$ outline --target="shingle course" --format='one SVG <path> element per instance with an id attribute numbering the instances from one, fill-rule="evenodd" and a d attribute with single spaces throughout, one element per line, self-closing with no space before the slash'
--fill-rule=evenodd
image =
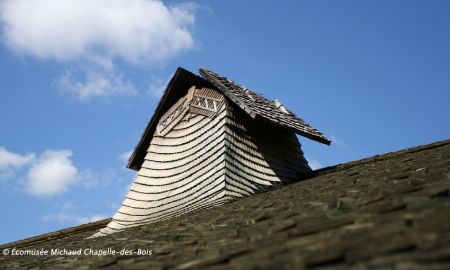
<path id="1" fill-rule="evenodd" d="M 284 113 L 274 102 L 255 92 L 237 84 L 232 81 L 213 72 L 205 69 L 200 69 L 200 73 L 204 78 L 194 74 L 182 68 L 178 68 L 174 75 L 168 84 L 157 106 L 153 115 L 149 121 L 145 130 L 138 144 L 134 150 L 129 160 L 127 167 L 135 170 L 139 170 L 144 160 L 147 150 L 160 118 L 179 98 L 183 97 L 191 86 L 210 88 L 214 89 L 217 88 L 234 103 L 250 115 L 251 117 L 266 121 L 275 125 L 275 126 L 289 129 L 296 133 L 316 141 L 330 145 L 331 141 L 327 137 L 285 108 L 288 114 Z"/>
<path id="2" fill-rule="evenodd" d="M 275 102 L 268 99 L 252 90 L 246 88 L 225 77 L 221 76 L 214 72 L 200 67 L 200 73 L 203 77 L 220 90 L 229 98 L 250 115 L 253 117 L 259 117 L 283 127 L 290 129 L 301 135 L 325 144 L 331 144 L 330 140 L 318 130 L 314 128 L 292 112 L 286 109 L 287 113 L 281 111 Z"/>
<path id="3" fill-rule="evenodd" d="M 234 201 L 224 205 L 165 221 L 134 228 L 110 236 L 86 240 L 103 222 L 78 227 L 41 237 L 0 246 L 0 248 L 64 248 L 68 249 L 87 248 L 102 249 L 107 248 L 152 249 L 153 256 L 70 256 L 24 257 L 0 256 L 0 269 L 53 269 L 57 268 L 74 269 L 81 267 L 88 269 L 104 268 L 111 269 L 353 269 L 450 269 L 450 263 L 450 153 L 450 140 L 326 168 L 317 171 L 315 177 L 264 193 Z"/>

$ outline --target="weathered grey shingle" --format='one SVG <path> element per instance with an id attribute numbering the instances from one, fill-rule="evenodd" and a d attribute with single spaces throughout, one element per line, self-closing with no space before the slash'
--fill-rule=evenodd
<path id="1" fill-rule="evenodd" d="M 285 108 L 279 103 L 275 101 L 271 101 L 256 92 L 246 88 L 225 77 L 221 76 L 216 73 L 200 67 L 200 74 L 211 83 L 220 90 L 237 105 L 254 118 L 261 118 L 269 121 L 279 126 L 290 129 L 299 134 L 319 142 L 324 143 L 329 145 L 331 142 L 326 136 L 290 111 Z"/>
<path id="2" fill-rule="evenodd" d="M 72 250 L 89 248 L 98 249 L 152 249 L 153 256 L 6 256 L 0 255 L 0 269 L 210 269 L 450 269 L 450 140 L 435 143 L 326 168 L 316 171 L 317 176 L 272 191 L 245 198 L 217 207 L 200 211 L 165 221 L 137 227 L 106 237 L 87 239 L 98 228 L 107 224 L 106 220 L 0 246 L 0 250 L 16 247 L 20 249 L 39 249 L 64 248 Z"/>

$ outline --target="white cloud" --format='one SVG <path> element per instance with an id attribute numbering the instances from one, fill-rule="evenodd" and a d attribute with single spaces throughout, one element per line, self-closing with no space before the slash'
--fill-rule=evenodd
<path id="1" fill-rule="evenodd" d="M 111 169 L 109 170 L 98 172 L 92 170 L 86 169 L 81 171 L 78 175 L 79 183 L 83 186 L 88 189 L 99 188 L 105 188 L 109 186 L 114 183 L 117 184 L 121 182 L 122 180 L 116 173 L 115 171 Z"/>
<path id="2" fill-rule="evenodd" d="M 129 183 L 125 186 L 124 187 L 123 193 L 122 197 L 126 197 L 128 194 L 129 193 L 134 181 L 133 181 Z"/>
<path id="3" fill-rule="evenodd" d="M 115 74 L 114 72 L 106 72 L 102 71 L 98 72 L 87 71 L 83 71 L 85 78 L 81 81 L 69 71 L 66 72 L 57 82 L 59 89 L 76 97 L 81 100 L 87 100 L 94 97 L 118 95 L 128 95 L 130 96 L 139 94 L 131 82 L 123 80 L 123 76 Z"/>
<path id="4" fill-rule="evenodd" d="M 10 169 L 6 170 L 0 170 L 0 181 L 12 178 L 13 177 L 17 174 L 16 173 L 13 169 Z"/>
<path id="5" fill-rule="evenodd" d="M 304 157 L 306 158 L 311 169 L 315 170 L 319 169 L 323 167 L 321 163 L 317 160 L 306 156 Z"/>
<path id="6" fill-rule="evenodd" d="M 76 182 L 78 169 L 73 165 L 70 159 L 72 152 L 68 150 L 58 150 L 60 151 L 47 150 L 42 154 L 31 168 L 26 176 L 26 191 L 34 195 L 51 195 L 60 193 L 65 191 L 68 186 Z"/>
<path id="7" fill-rule="evenodd" d="M 83 216 L 72 213 L 74 212 L 68 211 L 63 211 L 63 210 L 59 212 L 54 214 L 48 214 L 42 217 L 43 222 L 54 222 L 63 223 L 61 224 L 67 223 L 75 225 L 83 224 L 91 222 L 93 222 L 107 218 L 109 218 L 105 215 L 98 215 L 98 214 L 90 216 Z"/>
<path id="8" fill-rule="evenodd" d="M 109 217 L 106 215 L 101 215 L 97 214 L 93 215 L 80 215 L 76 213 L 81 211 L 86 212 L 82 209 L 88 208 L 88 205 L 75 204 L 70 201 L 61 205 L 56 213 L 47 214 L 42 217 L 43 222 L 55 222 L 65 224 L 78 225 L 96 221 L 107 218 Z"/>
<path id="9" fill-rule="evenodd" d="M 4 30 L 4 41 L 8 47 L 17 52 L 45 59 L 55 59 L 61 61 L 84 59 L 102 59 L 121 58 L 131 63 L 140 63 L 163 59 L 170 57 L 179 52 L 193 47 L 194 41 L 189 28 L 195 21 L 194 13 L 195 5 L 190 4 L 167 6 L 161 1 L 150 0 L 9 0 L 4 0 L 1 4 L 0 15 Z"/>
<path id="10" fill-rule="evenodd" d="M 45 222 L 55 222 L 68 225 L 76 225 L 83 224 L 100 220 L 110 217 L 111 216 L 105 215 L 101 215 L 97 214 L 91 215 L 86 215 L 85 210 L 89 208 L 89 204 L 77 203 L 73 203 L 72 201 L 68 201 L 55 207 L 57 209 L 56 213 L 50 213 L 43 216 L 42 219 Z M 79 214 L 80 212 L 85 214 Z"/>
<path id="11" fill-rule="evenodd" d="M 35 156 L 33 153 L 29 153 L 22 155 L 15 153 L 9 151 L 2 147 L 0 147 L 0 170 L 5 169 L 11 168 L 11 167 L 15 168 L 19 168 L 27 164 L 33 160 Z"/>
<path id="12" fill-rule="evenodd" d="M 133 150 L 128 150 L 130 151 L 127 151 L 123 153 L 118 156 L 118 159 L 125 163 L 128 163 L 128 161 L 133 152 Z"/>
<path id="13" fill-rule="evenodd" d="M 166 81 L 161 80 L 161 79 L 154 76 L 152 76 L 150 83 L 148 94 L 149 92 L 150 96 L 152 96 L 157 98 L 161 98 L 164 93 L 165 89 L 169 82 L 171 78 L 170 76 Z"/>
<path id="14" fill-rule="evenodd" d="M 332 145 L 342 148 L 349 148 L 348 144 L 347 144 L 343 141 L 342 140 L 335 137 L 336 136 L 331 135 L 330 138 L 332 142 Z"/>
<path id="15" fill-rule="evenodd" d="M 87 169 L 78 169 L 73 163 L 71 159 L 72 153 L 70 150 L 46 150 L 39 155 L 35 153 L 29 153 L 22 155 L 11 152 L 0 146 L 0 181 L 11 178 L 17 175 L 17 181 L 11 183 L 21 190 L 23 190 L 29 194 L 41 196 L 44 195 L 54 195 L 62 193 L 67 190 L 70 185 L 75 184 L 86 189 L 107 188 L 108 186 L 121 184 L 124 180 L 115 169 L 109 169 L 98 171 Z M 131 154 L 131 150 L 122 154 L 118 157 L 123 159 Z M 5 186 L 6 182 L 1 182 L 3 189 Z"/>
<path id="16" fill-rule="evenodd" d="M 85 221 L 83 222 L 81 223 L 93 222 L 108 218 L 109 217 L 105 215 L 101 215 L 97 214 L 98 215 L 93 215 L 89 217 L 82 217 L 84 218 L 80 220 L 82 221 Z M 88 220 L 86 221 L 83 220 Z"/>
<path id="17" fill-rule="evenodd" d="M 32 162 L 35 157 L 34 153 L 28 153 L 23 155 L 8 151 L 8 150 L 3 147 L 0 147 L 0 180 L 5 179 L 11 178 L 15 175 L 15 171 Z"/>
<path id="18" fill-rule="evenodd" d="M 195 42 L 191 32 L 195 19 L 196 5 L 192 3 L 165 5 L 162 1 L 152 0 L 0 0 L 0 22 L 3 32 L 2 40 L 5 45 L 17 54 L 31 56 L 40 59 L 52 60 L 77 66 L 81 63 L 82 68 L 78 68 L 79 74 L 74 74 L 73 69 L 68 69 L 55 85 L 63 92 L 71 94 L 81 100 L 114 95 L 135 95 L 137 92 L 132 83 L 124 79 L 122 75 L 115 70 L 115 63 L 119 61 L 134 65 L 146 65 L 165 60 L 194 47 Z"/>

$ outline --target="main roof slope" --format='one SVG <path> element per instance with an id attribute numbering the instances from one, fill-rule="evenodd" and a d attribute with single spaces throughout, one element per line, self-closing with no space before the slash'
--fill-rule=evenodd
<path id="1" fill-rule="evenodd" d="M 159 119 L 176 101 L 187 93 L 189 87 L 193 85 L 200 87 L 207 87 L 216 89 L 221 92 L 234 103 L 246 112 L 253 118 L 265 121 L 279 127 L 291 130 L 298 134 L 319 142 L 329 145 L 331 142 L 325 135 L 285 108 L 279 103 L 271 101 L 251 90 L 245 88 L 230 80 L 204 68 L 200 68 L 200 74 L 205 78 L 202 78 L 182 68 L 178 68 L 174 75 L 168 84 L 163 95 L 138 144 L 130 158 L 128 167 L 135 170 L 139 170 L 143 162 L 149 145 Z"/>
<path id="2" fill-rule="evenodd" d="M 109 220 L 106 220 L 0 246 L 0 250 L 5 248 L 36 249 L 64 248 L 72 250 L 89 248 L 96 249 L 153 249 L 153 256 L 4 256 L 0 255 L 0 269 L 38 268 L 43 269 L 91 269 L 95 268 L 112 269 L 317 269 L 450 269 L 450 263 L 450 156 L 450 140 L 382 155 L 318 170 L 315 177 L 268 192 L 240 199 L 220 206 L 164 221 L 133 228 L 110 236 L 91 239 L 85 239 L 101 226 L 105 226 Z"/>

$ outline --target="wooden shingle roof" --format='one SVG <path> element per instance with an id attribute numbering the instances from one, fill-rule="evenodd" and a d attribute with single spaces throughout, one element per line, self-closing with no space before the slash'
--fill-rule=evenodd
<path id="1" fill-rule="evenodd" d="M 211 269 L 450 269 L 450 181 L 450 140 L 440 142 L 325 168 L 315 172 L 317 176 L 278 189 L 237 200 L 218 207 L 203 210 L 168 220 L 133 228 L 105 237 L 85 239 L 101 226 L 105 226 L 109 219 L 0 246 L 0 269 Z M 151 249 L 153 254 L 149 256 L 19 256 L 1 255 L 1 249 L 13 249 L 32 250 L 59 248 L 72 250 L 85 249 Z"/>
<path id="2" fill-rule="evenodd" d="M 225 77 L 221 76 L 216 73 L 200 67 L 200 74 L 221 91 L 225 95 L 237 105 L 249 114 L 252 118 L 259 118 L 270 122 L 276 125 L 293 130 L 295 133 L 319 142 L 329 145 L 332 142 L 318 130 L 314 128 L 292 112 L 285 108 L 280 108 L 281 104 L 270 100 L 252 90 L 246 88 Z"/>
<path id="3" fill-rule="evenodd" d="M 216 89 L 222 93 L 230 100 L 257 121 L 261 120 L 272 124 L 278 127 L 288 129 L 300 135 L 319 142 L 329 145 L 331 142 L 327 137 L 290 111 L 278 102 L 269 100 L 254 91 L 247 89 L 240 85 L 230 80 L 204 68 L 200 68 L 200 73 L 203 77 L 198 76 L 182 68 L 178 68 L 174 75 L 168 84 L 158 105 L 143 134 L 140 141 L 129 159 L 128 168 L 139 170 L 144 160 L 149 145 L 159 119 L 177 100 L 186 94 L 190 86 L 207 87 Z"/>

